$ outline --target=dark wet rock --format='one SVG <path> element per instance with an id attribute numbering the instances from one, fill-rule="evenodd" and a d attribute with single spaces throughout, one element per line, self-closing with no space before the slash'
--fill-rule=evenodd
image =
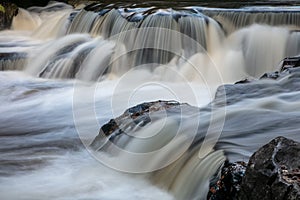
<path id="1" fill-rule="evenodd" d="M 152 121 L 156 119 L 160 119 L 160 118 L 165 115 L 161 115 L 164 111 L 166 115 L 176 114 L 180 114 L 184 109 L 184 113 L 193 112 L 200 109 L 199 108 L 191 106 L 185 103 L 180 103 L 176 101 L 158 101 L 141 103 L 126 110 L 123 114 L 116 118 L 111 120 L 107 123 L 101 127 L 99 134 L 94 140 L 90 146 L 94 149 L 99 149 L 99 142 L 104 135 L 112 141 L 117 137 L 122 134 L 126 135 L 127 132 L 133 132 L 143 127 L 148 124 Z M 159 114 L 156 117 L 155 114 Z"/>
<path id="2" fill-rule="evenodd" d="M 282 72 L 288 69 L 298 67 L 300 66 L 300 56 L 294 56 L 296 57 L 291 57 L 285 58 L 282 62 L 281 70 L 280 71 Z"/>
<path id="3" fill-rule="evenodd" d="M 245 177 L 243 179 L 240 192 L 237 199 L 244 200 L 292 200 L 300 199 L 300 143 L 288 139 L 283 137 L 278 137 L 262 147 L 252 155 L 247 166 Z"/>
<path id="4" fill-rule="evenodd" d="M 256 80 L 245 79 L 240 81 L 235 84 L 229 84 L 223 85 L 218 88 L 216 92 L 215 98 L 212 103 L 217 106 L 231 105 L 243 100 L 246 99 L 262 98 L 270 96 L 277 94 L 284 93 L 300 91 L 300 68 L 295 63 L 295 67 L 291 67 L 285 68 L 279 72 L 267 73 L 263 75 L 260 79 Z"/>
<path id="5" fill-rule="evenodd" d="M 296 56 L 294 57 L 288 57 L 283 59 L 281 63 L 282 63 L 279 71 L 271 72 L 267 72 L 262 75 L 258 80 L 267 79 L 271 79 L 276 80 L 280 78 L 285 77 L 286 75 L 296 71 L 292 69 L 294 69 L 300 67 L 300 56 Z M 234 84 L 241 84 L 250 83 L 257 80 L 254 79 L 246 78 L 245 79 L 238 81 Z"/>
<path id="6" fill-rule="evenodd" d="M 223 167 L 222 166 L 221 174 L 220 178 L 218 180 L 214 181 L 210 184 L 210 189 L 207 198 L 209 200 L 231 200 L 236 199 L 237 195 L 237 194 L 240 190 L 240 186 L 242 182 L 242 178 L 244 177 L 247 163 L 243 162 L 239 162 L 231 163 L 227 161 L 226 161 Z"/>
<path id="7" fill-rule="evenodd" d="M 262 147 L 252 155 L 248 163 L 242 162 L 229 163 L 227 160 L 221 170 L 220 178 L 211 182 L 209 192 L 207 198 L 209 200 L 274 200 L 272 199 L 281 200 L 293 200 L 300 199 L 300 143 L 288 139 L 283 137 L 278 137 Z"/>
<path id="8" fill-rule="evenodd" d="M 7 2 L 4 2 L 0 3 L 0 30 L 9 29 L 11 26 L 13 17 L 18 14 L 18 7 L 14 4 Z"/>
<path id="9" fill-rule="evenodd" d="M 266 73 L 261 76 L 260 79 L 274 79 L 275 80 L 279 78 L 280 76 L 279 72 L 277 71 L 270 73 Z"/>
<path id="10" fill-rule="evenodd" d="M 248 78 L 245 78 L 245 79 L 235 82 L 235 84 L 241 84 L 250 83 L 252 80 Z"/>

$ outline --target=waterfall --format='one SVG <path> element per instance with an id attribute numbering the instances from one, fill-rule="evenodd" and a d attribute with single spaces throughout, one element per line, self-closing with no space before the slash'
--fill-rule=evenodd
<path id="1" fill-rule="evenodd" d="M 246 84 L 232 84 L 244 78 L 257 79 L 267 72 L 277 71 L 282 58 L 300 54 L 300 10 L 297 6 L 279 7 L 210 8 L 197 6 L 182 7 L 126 6 L 95 4 L 74 8 L 64 3 L 52 2 L 46 7 L 19 8 L 18 15 L 14 17 L 11 29 L 0 31 L 0 111 L 2 115 L 0 119 L 0 163 L 0 192 L 4 199 L 118 199 L 122 197 L 126 199 L 206 199 L 210 181 L 216 177 L 225 160 L 235 161 L 246 159 L 262 144 L 283 132 L 292 138 L 298 139 L 299 109 L 298 73 L 285 75 L 277 80 L 259 80 Z M 144 126 L 127 118 L 123 119 L 119 117 L 128 108 L 141 103 L 156 100 L 173 100 L 190 103 L 168 112 L 162 110 L 149 115 L 150 122 Z M 111 119 L 121 119 L 119 125 L 123 132 L 115 132 L 108 136 L 98 135 L 100 127 Z"/>
<path id="2" fill-rule="evenodd" d="M 229 34 L 241 28 L 253 25 L 254 24 L 263 24 L 273 26 L 289 26 L 292 28 L 299 29 L 300 24 L 299 15 L 300 15 L 298 10 L 291 7 L 284 7 L 274 10 L 270 7 L 250 7 L 242 9 L 231 9 L 225 10 L 227 9 L 219 10 L 209 9 L 199 10 L 202 12 L 216 20 L 221 23 L 226 33 Z"/>
<path id="3" fill-rule="evenodd" d="M 129 10 L 117 9 L 98 13 L 84 10 L 73 12 L 69 8 L 53 12 L 39 10 L 39 12 L 20 10 L 19 15 L 15 18 L 13 27 L 21 30 L 23 26 L 18 24 L 26 24 L 16 21 L 21 20 L 30 21 L 30 26 L 26 28 L 31 30 L 31 37 L 47 40 L 41 47 L 19 53 L 20 59 L 24 60 L 24 54 L 29 58 L 18 69 L 24 68 L 32 74 L 40 77 L 55 78 L 77 78 L 85 80 L 102 80 L 101 75 L 110 74 L 120 76 L 132 68 L 143 65 L 149 65 L 149 69 L 152 70 L 162 64 L 174 65 L 175 70 L 182 72 L 190 79 L 190 75 L 195 73 L 186 71 L 186 66 L 197 56 L 199 61 L 193 63 L 199 72 L 210 77 L 214 75 L 207 74 L 208 68 L 215 67 L 224 74 L 225 82 L 234 82 L 237 77 L 246 76 L 260 77 L 264 72 L 275 70 L 280 61 L 283 57 L 296 55 L 300 53 L 297 44 L 299 39 L 297 18 L 298 12 L 286 10 L 255 9 L 233 10 L 204 9 L 193 7 L 183 11 L 168 9 L 164 10 L 138 9 Z M 83 44 L 73 41 L 73 33 L 86 33 L 93 37 Z M 17 51 L 1 69 L 13 69 L 15 65 L 13 63 L 18 53 Z M 96 52 L 104 52 L 102 64 L 93 62 L 97 56 Z M 235 62 L 241 65 L 236 71 L 236 75 L 231 73 L 227 75 L 225 71 L 232 71 L 232 66 L 236 66 Z M 64 51 L 49 46 L 50 42 L 54 46 L 74 46 L 74 48 L 68 48 Z M 92 70 L 99 71 L 88 77 L 82 74 Z M 108 40 L 117 41 L 117 45 L 113 46 L 106 44 Z M 53 61 L 48 61 L 51 53 Z M 227 20 L 220 20 L 220 16 Z M 280 49 L 274 52 L 273 48 Z M 38 52 L 39 59 L 35 58 Z M 44 60 L 43 64 L 38 60 Z M 206 69 L 201 65 L 207 65 Z M 111 50 L 105 51 L 106 47 Z M 81 61 L 75 62 L 76 58 Z M 236 59 L 231 59 L 232 55 Z M 69 17 L 72 13 L 73 17 Z"/>

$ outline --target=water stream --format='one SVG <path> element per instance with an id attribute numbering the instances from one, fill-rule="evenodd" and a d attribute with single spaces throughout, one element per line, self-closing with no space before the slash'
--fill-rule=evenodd
<path id="1" fill-rule="evenodd" d="M 298 6 L 250 6 L 239 8 L 222 8 L 191 6 L 171 8 L 163 6 L 123 6 L 105 7 L 97 5 L 80 9 L 61 3 L 53 2 L 47 6 L 19 9 L 18 15 L 14 17 L 11 29 L 0 32 L 0 155 L 0 195 L 3 200 L 24 199 L 106 199 L 206 199 L 210 179 L 215 175 L 225 159 L 246 161 L 255 150 L 275 137 L 281 135 L 299 141 L 300 97 L 298 71 L 277 80 L 260 80 L 247 84 L 229 85 L 245 78 L 256 79 L 265 73 L 278 70 L 283 57 L 300 55 L 300 10 Z M 89 146 L 98 134 L 100 127 L 111 119 L 117 117 L 130 107 L 140 103 L 155 100 L 173 100 L 199 107 L 183 107 L 182 111 L 168 116 L 164 112 L 151 116 L 153 122 L 141 129 L 129 122 L 123 122 L 128 135 L 116 136 L 114 143 L 99 147 L 97 151 Z M 223 87 L 217 88 L 225 84 L 226 92 L 224 96 Z"/>

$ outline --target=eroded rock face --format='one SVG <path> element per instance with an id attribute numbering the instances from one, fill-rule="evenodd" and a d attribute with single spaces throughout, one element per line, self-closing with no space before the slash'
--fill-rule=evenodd
<path id="1" fill-rule="evenodd" d="M 277 137 L 269 143 L 265 145 L 252 155 L 247 166 L 245 177 L 243 179 L 238 199 L 243 200 L 293 200 L 300 199 L 300 143 L 281 137 Z"/>

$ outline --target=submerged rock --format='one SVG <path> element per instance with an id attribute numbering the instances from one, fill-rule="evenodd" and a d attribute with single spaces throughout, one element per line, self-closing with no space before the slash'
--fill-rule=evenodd
<path id="1" fill-rule="evenodd" d="M 118 124 L 120 125 L 125 121 L 129 119 L 129 120 L 142 127 L 143 126 L 152 121 L 151 120 L 149 116 L 149 114 L 150 114 L 157 111 L 169 109 L 173 107 L 180 106 L 180 103 L 175 101 L 155 101 L 153 102 L 147 102 L 140 104 L 139 104 L 128 109 L 120 116 L 115 119 L 111 119 L 108 123 L 102 126 L 100 131 L 101 131 L 107 136 L 109 135 L 117 129 L 119 128 Z"/>
<path id="2" fill-rule="evenodd" d="M 285 58 L 283 62 L 290 63 L 282 66 L 281 70 L 269 73 L 265 73 L 260 79 L 251 79 L 247 78 L 243 80 L 239 81 L 234 84 L 228 84 L 220 86 L 217 90 L 215 96 L 214 100 L 211 102 L 216 106 L 220 106 L 231 105 L 237 103 L 246 99 L 251 99 L 269 97 L 278 94 L 300 91 L 300 66 L 299 68 L 300 61 L 300 57 Z M 226 99 L 226 101 L 223 100 Z"/>
<path id="3" fill-rule="evenodd" d="M 167 115 L 170 114 L 180 113 L 183 109 L 186 111 L 193 111 L 200 108 L 197 108 L 185 103 L 180 103 L 176 101 L 162 101 L 160 100 L 158 101 L 141 103 L 126 110 L 123 114 L 116 118 L 111 120 L 107 123 L 102 126 L 97 137 L 94 140 L 90 146 L 94 149 L 98 149 L 99 145 L 98 144 L 104 134 L 109 140 L 113 140 L 117 137 L 122 134 L 126 134 L 126 132 L 131 132 L 135 131 L 151 122 L 156 117 L 152 118 L 152 114 L 160 112 L 166 112 Z"/>
<path id="4" fill-rule="evenodd" d="M 261 76 L 260 79 L 274 79 L 275 80 L 280 77 L 280 73 L 277 71 L 270 73 L 266 73 Z"/>
<path id="5" fill-rule="evenodd" d="M 245 177 L 243 179 L 240 192 L 237 199 L 244 200 L 293 200 L 300 199 L 300 143 L 288 139 L 283 137 L 277 137 L 269 143 L 260 148 L 257 152 L 252 155 L 247 166 Z"/>

